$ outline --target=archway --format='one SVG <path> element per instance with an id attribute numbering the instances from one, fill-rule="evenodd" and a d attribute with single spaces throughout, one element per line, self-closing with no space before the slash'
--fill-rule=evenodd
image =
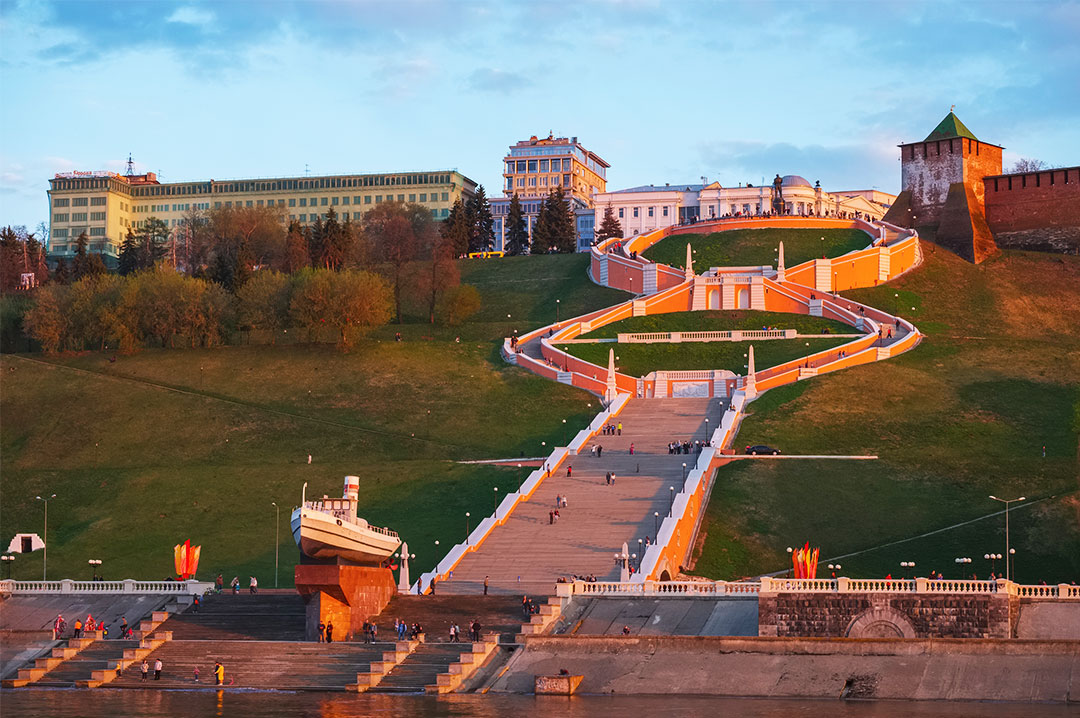
<path id="1" fill-rule="evenodd" d="M 668 571 L 666 569 L 661 572 L 659 579 L 661 582 L 671 581 L 671 577 Z"/>
<path id="2" fill-rule="evenodd" d="M 908 617 L 892 607 L 876 607 L 865 610 L 850 622 L 844 636 L 851 638 L 916 638 L 916 631 Z"/>
<path id="3" fill-rule="evenodd" d="M 709 291 L 708 296 L 708 308 L 711 310 L 716 310 L 720 309 L 720 296 L 718 290 L 713 289 Z"/>
<path id="4" fill-rule="evenodd" d="M 739 289 L 737 292 L 737 309 L 749 309 L 749 293 L 748 289 Z"/>

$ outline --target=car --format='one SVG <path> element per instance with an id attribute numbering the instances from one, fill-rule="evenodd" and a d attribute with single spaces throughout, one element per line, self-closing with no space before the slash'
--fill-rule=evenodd
<path id="1" fill-rule="evenodd" d="M 744 453 L 750 455 L 779 455 L 781 452 L 777 449 L 772 448 L 766 445 L 750 445 L 752 446 L 747 446 Z"/>

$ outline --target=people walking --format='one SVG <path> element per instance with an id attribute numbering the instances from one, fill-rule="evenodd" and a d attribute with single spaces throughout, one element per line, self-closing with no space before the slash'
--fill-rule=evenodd
<path id="1" fill-rule="evenodd" d="M 567 465 L 567 472 L 566 474 L 567 478 L 572 478 L 572 466 Z"/>
<path id="2" fill-rule="evenodd" d="M 234 576 L 234 577 L 230 583 L 231 588 L 234 595 L 239 594 L 239 590 L 240 582 L 238 576 Z"/>
<path id="3" fill-rule="evenodd" d="M 629 449 L 629 453 L 630 455 L 634 455 L 635 447 L 633 441 L 630 445 Z"/>
<path id="4" fill-rule="evenodd" d="M 601 458 L 603 449 L 602 445 L 597 444 L 597 450 L 596 452 L 597 458 Z"/>
<path id="5" fill-rule="evenodd" d="M 218 594 L 222 593 L 223 587 L 223 576 L 219 573 L 215 580 L 215 592 Z"/>

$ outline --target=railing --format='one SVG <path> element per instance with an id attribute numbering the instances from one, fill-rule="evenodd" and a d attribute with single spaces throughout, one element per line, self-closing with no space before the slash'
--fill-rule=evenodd
<path id="1" fill-rule="evenodd" d="M 621 333 L 617 334 L 618 343 L 669 343 L 692 342 L 731 341 L 792 339 L 797 337 L 797 330 L 791 329 L 779 330 L 729 330 L 707 331 L 673 332 Z"/>
<path id="2" fill-rule="evenodd" d="M 1047 585 L 1022 585 L 1001 579 L 994 581 L 887 578 L 881 579 L 852 579 L 844 577 L 825 579 L 803 579 L 762 577 L 756 581 L 662 581 L 594 582 L 576 581 L 556 584 L 558 596 L 569 597 L 577 595 L 589 597 L 637 596 L 646 597 L 713 596 L 754 596 L 764 593 L 883 593 L 954 594 L 999 594 L 1031 599 L 1062 600 L 1080 600 L 1080 586 L 1067 584 Z"/>
<path id="3" fill-rule="evenodd" d="M 365 520 L 355 516 L 351 513 L 351 509 L 335 509 L 328 507 L 326 502 L 320 501 L 308 501 L 303 503 L 303 508 L 312 511 L 332 516 L 336 518 L 341 519 L 359 528 L 367 530 L 393 538 L 400 538 L 396 531 L 386 528 L 372 525 Z M 348 501 L 348 499 L 341 499 L 341 501 Z"/>
<path id="4" fill-rule="evenodd" d="M 0 593 L 16 595 L 69 594 L 201 594 L 213 587 L 212 583 L 192 580 L 182 581 L 141 581 L 130 579 L 115 581 L 75 581 L 68 578 L 57 581 L 28 581 L 6 580 L 0 581 Z"/>

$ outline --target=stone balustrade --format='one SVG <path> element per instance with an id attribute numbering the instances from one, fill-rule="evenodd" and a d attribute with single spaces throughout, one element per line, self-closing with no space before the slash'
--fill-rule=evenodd
<path id="1" fill-rule="evenodd" d="M 780 330 L 734 330 L 712 331 L 674 332 L 620 333 L 616 336 L 619 344 L 681 343 L 686 342 L 710 342 L 723 341 L 738 342 L 752 340 L 766 340 L 793 339 L 797 337 L 797 329 L 782 329 Z"/>
<path id="2" fill-rule="evenodd" d="M 212 583 L 192 580 L 182 581 L 141 581 L 130 579 L 115 581 L 77 581 L 69 579 L 52 581 L 30 581 L 4 580 L 0 581 L 0 594 L 25 595 L 60 594 L 165 594 L 169 595 L 184 594 L 202 594 L 213 587 Z"/>

